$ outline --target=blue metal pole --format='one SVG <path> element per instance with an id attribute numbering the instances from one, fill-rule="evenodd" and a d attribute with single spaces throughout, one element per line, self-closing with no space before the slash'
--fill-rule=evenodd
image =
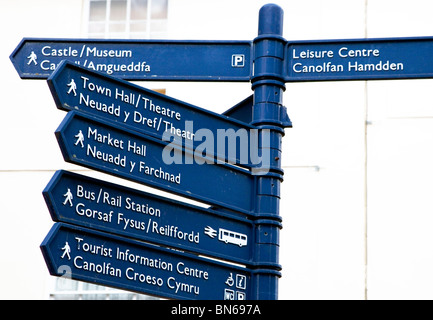
<path id="1" fill-rule="evenodd" d="M 281 218 L 279 214 L 280 196 L 280 183 L 282 182 L 284 173 L 281 167 L 281 142 L 284 135 L 284 128 L 292 126 L 283 103 L 283 93 L 285 89 L 285 83 L 283 74 L 284 52 L 286 41 L 282 36 L 283 30 L 283 9 L 271 3 L 262 7 L 259 14 L 259 29 L 258 36 L 254 41 L 254 73 L 252 79 L 252 88 L 254 92 L 254 99 L 252 124 L 259 128 L 264 140 L 265 133 L 270 141 L 269 148 L 263 148 L 260 152 L 269 152 L 269 159 L 268 170 L 259 169 L 255 172 L 258 182 L 255 212 L 259 219 L 256 222 L 257 229 L 256 234 L 255 261 L 261 267 L 255 271 L 255 289 L 252 296 L 258 300 L 278 300 L 278 281 L 281 276 L 280 272 L 281 268 L 279 264 L 279 234 L 281 227 Z"/>

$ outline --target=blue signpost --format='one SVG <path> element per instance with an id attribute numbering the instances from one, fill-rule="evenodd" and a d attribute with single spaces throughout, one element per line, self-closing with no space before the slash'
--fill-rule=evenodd
<path id="1" fill-rule="evenodd" d="M 211 205 L 206 209 L 65 171 L 56 172 L 43 194 L 55 225 L 40 246 L 50 274 L 162 297 L 179 299 L 272 300 L 278 298 L 278 280 L 281 276 L 279 260 L 279 232 L 282 227 L 279 212 L 280 184 L 284 177 L 281 168 L 281 141 L 285 128 L 292 126 L 286 109 L 282 104 L 285 77 L 283 68 L 285 41 L 282 37 L 283 10 L 275 4 L 261 8 L 259 20 L 259 36 L 253 41 L 157 41 L 50 39 L 23 39 L 10 57 L 21 78 L 28 79 L 46 79 L 58 108 L 69 112 L 57 130 L 56 136 L 66 161 L 143 184 Z M 197 81 L 250 81 L 255 94 L 221 115 L 217 114 L 131 84 L 123 80 Z"/>
<path id="2" fill-rule="evenodd" d="M 270 3 L 260 9 L 258 35 L 253 41 L 147 41 L 36 39 L 24 39 L 10 57 L 21 78 L 47 79 L 58 108 L 70 111 L 55 133 L 66 161 L 130 180 L 211 205 L 206 209 L 170 200 L 109 183 L 62 171 L 56 173 L 43 193 L 55 224 L 41 246 L 51 274 L 169 298 L 185 299 L 278 300 L 279 261 L 280 203 L 280 187 L 284 173 L 281 167 L 283 129 L 292 126 L 282 99 L 286 82 L 433 78 L 433 37 L 288 42 L 283 37 L 283 9 Z M 220 115 L 150 91 L 116 78 L 132 80 L 197 81 L 250 81 L 254 95 Z M 232 132 L 237 140 L 245 130 L 247 139 L 238 145 L 233 139 L 222 148 L 215 136 L 220 132 Z M 239 267 L 197 256 L 202 255 L 243 264 Z M 202 144 L 206 129 L 213 137 Z M 255 153 L 251 153 L 251 143 L 257 141 Z M 230 145 L 234 145 L 235 153 L 230 153 Z"/>
<path id="3" fill-rule="evenodd" d="M 65 171 L 59 171 L 54 176 L 43 193 L 52 217 L 54 221 L 66 223 L 89 228 L 122 236 L 210 256 L 252 266 L 254 265 L 253 249 L 255 241 L 255 229 L 254 222 L 238 215 L 218 212 L 153 195 L 110 183 Z"/>
<path id="4" fill-rule="evenodd" d="M 163 297 L 179 299 L 272 300 L 278 298 L 278 280 L 281 276 L 279 260 L 279 232 L 282 227 L 279 213 L 280 185 L 283 179 L 281 164 L 281 142 L 285 128 L 292 126 L 282 101 L 286 81 L 291 81 L 285 59 L 290 47 L 282 37 L 283 10 L 275 5 L 266 5 L 259 12 L 259 36 L 253 41 L 157 41 L 53 39 L 23 39 L 10 57 L 20 77 L 26 79 L 46 79 L 58 108 L 69 112 L 57 130 L 56 136 L 66 161 L 123 178 L 211 205 L 206 209 L 64 171 L 57 171 L 43 193 L 55 225 L 40 246 L 51 274 Z M 255 94 L 220 115 L 131 84 L 124 80 L 197 81 L 250 81 Z"/>
<path id="5" fill-rule="evenodd" d="M 252 64 L 251 55 L 251 42 L 245 41 L 209 41 L 127 40 L 39 39 L 24 38 L 11 55 L 10 58 L 21 78 L 28 79 L 47 79 L 56 68 L 62 60 L 67 60 L 78 64 L 91 70 L 103 72 L 117 77 L 129 80 L 139 80 L 190 81 L 242 81 L 249 82 Z"/>

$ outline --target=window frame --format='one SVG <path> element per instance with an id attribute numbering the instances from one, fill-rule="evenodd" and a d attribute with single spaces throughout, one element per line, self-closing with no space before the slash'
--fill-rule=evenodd
<path id="1" fill-rule="evenodd" d="M 166 18 L 162 19 L 156 19 L 152 18 L 152 2 L 157 0 L 147 0 L 147 7 L 146 20 L 132 20 L 131 16 L 132 0 L 126 0 L 126 16 L 124 20 L 120 20 L 118 24 L 125 24 L 125 30 L 122 32 L 110 32 L 110 26 L 117 21 L 110 20 L 111 12 L 111 2 L 116 0 L 84 0 L 83 13 L 83 33 L 87 38 L 124 39 L 145 39 L 164 38 L 168 32 L 169 4 L 170 0 L 167 0 L 167 7 Z M 90 20 L 90 2 L 105 2 L 105 21 L 100 21 L 103 22 L 103 32 L 90 32 L 90 27 L 92 23 Z M 139 22 L 145 23 L 146 30 L 140 31 L 131 31 L 131 23 L 136 23 Z M 152 23 L 156 23 L 154 22 L 165 24 L 165 31 L 159 31 L 152 27 Z"/>

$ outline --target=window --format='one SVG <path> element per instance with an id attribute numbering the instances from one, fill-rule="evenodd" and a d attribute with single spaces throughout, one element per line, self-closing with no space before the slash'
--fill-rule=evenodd
<path id="1" fill-rule="evenodd" d="M 123 39 L 132 38 L 140 39 L 159 38 L 164 38 L 167 31 L 168 9 L 168 0 L 88 0 L 88 23 L 87 27 L 88 37 L 93 38 L 119 38 Z"/>

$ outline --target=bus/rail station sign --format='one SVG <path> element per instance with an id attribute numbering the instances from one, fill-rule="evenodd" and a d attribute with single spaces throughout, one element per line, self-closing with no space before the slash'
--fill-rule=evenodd
<path id="1" fill-rule="evenodd" d="M 52 217 L 54 221 L 76 225 L 153 243 L 227 260 L 242 264 L 253 265 L 254 225 L 252 221 L 238 215 L 219 212 L 172 200 L 81 175 L 65 171 L 57 171 L 43 193 Z"/>

